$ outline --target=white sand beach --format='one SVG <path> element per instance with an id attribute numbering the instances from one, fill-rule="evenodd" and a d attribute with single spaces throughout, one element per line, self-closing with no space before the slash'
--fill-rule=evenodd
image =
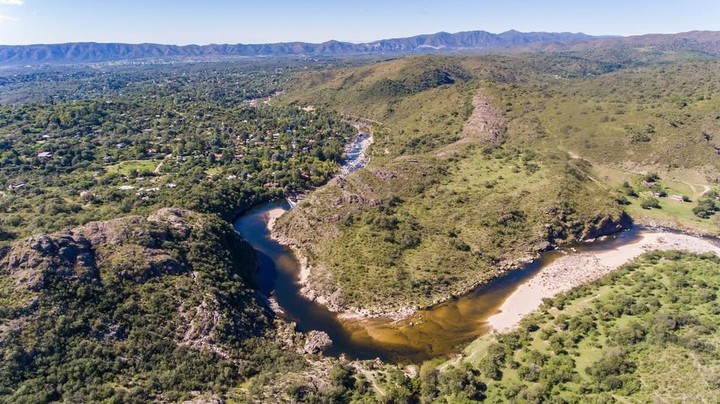
<path id="1" fill-rule="evenodd" d="M 487 321 L 493 330 L 502 332 L 511 330 L 517 326 L 522 318 L 537 309 L 542 303 L 542 299 L 551 297 L 596 279 L 614 270 L 638 256 L 652 250 L 681 250 L 696 253 L 712 252 L 720 256 L 720 248 L 706 239 L 689 235 L 650 231 L 641 233 L 641 238 L 636 242 L 621 246 L 614 250 L 596 253 L 581 253 L 564 256 L 559 258 L 525 283 L 519 286 L 505 301 L 501 306 L 498 313 L 490 317 Z"/>

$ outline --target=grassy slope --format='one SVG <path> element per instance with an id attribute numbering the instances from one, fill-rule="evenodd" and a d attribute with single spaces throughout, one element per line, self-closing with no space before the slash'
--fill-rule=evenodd
<path id="1" fill-rule="evenodd" d="M 714 97 L 720 85 L 720 62 L 699 60 L 632 68 L 584 79 L 549 78 L 522 83 L 509 83 L 496 86 L 495 96 L 504 108 L 508 122 L 509 144 L 541 150 L 564 150 L 588 160 L 594 164 L 594 177 L 614 190 L 627 180 L 643 196 L 651 196 L 640 184 L 643 173 L 659 172 L 662 185 L 668 188 L 668 195 L 685 195 L 695 202 L 708 187 L 718 183 L 720 133 L 717 129 L 720 110 L 720 99 Z M 627 210 L 637 222 L 661 224 L 714 234 L 720 232 L 716 218 L 701 220 L 690 212 L 696 203 L 679 202 L 666 198 L 659 199 L 662 209 L 650 211 L 639 208 L 641 198 L 629 198 L 631 204 Z"/>
<path id="2" fill-rule="evenodd" d="M 490 402 L 510 400 L 530 401 L 556 399 L 589 401 L 606 400 L 612 397 L 620 401 L 644 402 L 653 401 L 673 402 L 677 401 L 712 402 L 718 395 L 720 368 L 717 347 L 720 342 L 717 332 L 719 308 L 716 295 L 720 282 L 720 261 L 715 256 L 698 256 L 670 252 L 647 254 L 616 272 L 597 281 L 557 297 L 523 322 L 523 330 L 500 336 L 487 334 L 465 349 L 465 361 L 480 369 L 488 386 L 487 395 Z M 505 352 L 503 360 L 488 361 L 488 352 Z M 498 380 L 486 377 L 500 370 Z"/>
<path id="3" fill-rule="evenodd" d="M 304 104 L 327 104 L 348 115 L 360 116 L 382 122 L 374 128 L 375 142 L 369 167 L 319 190 L 278 223 L 277 232 L 292 240 L 318 269 L 311 273 L 312 286 L 327 297 L 340 288 L 338 306 L 388 310 L 400 307 L 431 304 L 494 276 L 499 262 L 509 262 L 547 246 L 547 240 L 558 242 L 588 234 L 588 224 L 609 217 L 619 218 L 620 210 L 609 193 L 589 179 L 589 165 L 556 150 L 537 153 L 511 147 L 499 149 L 477 140 L 454 143 L 462 136 L 462 126 L 472 110 L 470 102 L 480 86 L 487 92 L 493 85 L 487 82 L 467 81 L 473 77 L 507 79 L 505 75 L 518 74 L 513 68 L 514 59 L 462 59 L 429 57 L 398 60 L 354 70 L 312 74 L 301 81 L 306 86 L 288 92 L 283 101 Z M 445 83 L 450 76 L 456 83 Z"/>

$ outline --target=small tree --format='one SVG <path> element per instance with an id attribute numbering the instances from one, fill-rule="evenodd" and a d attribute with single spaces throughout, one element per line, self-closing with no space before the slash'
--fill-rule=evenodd
<path id="1" fill-rule="evenodd" d="M 661 208 L 659 202 L 656 198 L 652 197 L 650 197 L 643 199 L 640 206 L 644 209 Z"/>

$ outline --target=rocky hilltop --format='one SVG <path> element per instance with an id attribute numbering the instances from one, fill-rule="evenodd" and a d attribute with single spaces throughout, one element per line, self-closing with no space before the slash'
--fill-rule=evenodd
<path id="1" fill-rule="evenodd" d="M 161 391 L 164 399 L 174 401 L 190 390 L 212 390 L 209 380 L 237 381 L 253 371 L 241 365 L 247 356 L 260 351 L 271 351 L 275 346 L 266 342 L 272 326 L 272 317 L 254 290 L 256 266 L 254 252 L 228 224 L 215 217 L 180 209 L 162 209 L 147 217 L 133 216 L 102 222 L 93 222 L 78 228 L 28 238 L 0 250 L 0 373 L 14 376 L 0 380 L 0 393 L 11 401 L 88 400 L 152 395 Z"/>

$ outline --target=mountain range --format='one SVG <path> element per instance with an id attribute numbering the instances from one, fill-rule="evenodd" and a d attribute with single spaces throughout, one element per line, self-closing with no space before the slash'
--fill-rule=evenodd
<path id="1" fill-rule="evenodd" d="M 720 32 L 698 31 L 676 34 L 656 34 L 626 37 L 600 37 L 577 33 L 522 32 L 511 30 L 498 34 L 482 31 L 471 31 L 455 33 L 442 32 L 403 38 L 385 39 L 367 43 L 357 43 L 330 41 L 317 44 L 301 42 L 291 42 L 267 44 L 229 44 L 187 45 L 183 46 L 145 43 L 139 44 L 82 42 L 77 43 L 0 46 L 0 65 L 64 64 L 105 62 L 147 59 L 200 59 L 230 57 L 305 56 L 313 57 L 382 54 L 400 54 L 442 52 L 483 52 L 516 50 L 549 50 L 558 51 L 610 46 L 658 46 L 672 50 L 686 50 L 720 54 Z"/>

